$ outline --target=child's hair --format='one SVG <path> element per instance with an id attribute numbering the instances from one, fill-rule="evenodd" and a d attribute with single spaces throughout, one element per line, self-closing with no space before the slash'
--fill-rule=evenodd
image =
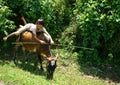
<path id="1" fill-rule="evenodd" d="M 42 19 L 38 19 L 36 22 L 36 24 L 40 24 L 44 26 L 44 20 Z"/>

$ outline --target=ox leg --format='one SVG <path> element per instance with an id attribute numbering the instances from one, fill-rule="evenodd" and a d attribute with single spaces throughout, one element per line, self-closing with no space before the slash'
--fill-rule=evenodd
<path id="1" fill-rule="evenodd" d="M 43 71 L 44 71 L 42 64 L 43 60 L 39 54 L 38 57 L 40 64 L 40 70 Z"/>
<path id="2" fill-rule="evenodd" d="M 17 56 L 17 51 L 18 47 L 17 44 L 14 48 L 15 52 L 14 50 L 14 55 L 13 60 L 15 65 L 17 62 L 17 58 L 16 60 Z"/>
<path id="3" fill-rule="evenodd" d="M 22 46 L 23 56 L 25 56 L 25 61 L 28 61 L 28 57 L 30 52 L 28 51 L 23 47 Z"/>
<path id="4" fill-rule="evenodd" d="M 20 45 L 18 45 L 16 44 L 14 47 L 15 52 L 14 50 L 14 56 L 13 60 L 16 65 L 17 62 L 17 58 L 16 60 L 17 56 L 17 51 Z M 20 40 L 20 36 L 18 36 L 18 39 L 17 37 L 16 42 L 18 42 Z"/>

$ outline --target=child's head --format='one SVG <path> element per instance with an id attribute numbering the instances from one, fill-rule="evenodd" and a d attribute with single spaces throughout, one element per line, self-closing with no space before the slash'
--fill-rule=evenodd
<path id="1" fill-rule="evenodd" d="M 44 20 L 43 19 L 39 19 L 36 21 L 36 25 L 38 29 L 41 29 L 44 25 Z"/>

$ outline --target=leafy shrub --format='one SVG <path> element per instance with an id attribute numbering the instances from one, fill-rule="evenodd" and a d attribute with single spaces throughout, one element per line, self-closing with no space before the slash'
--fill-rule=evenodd
<path id="1" fill-rule="evenodd" d="M 10 7 L 5 6 L 5 2 L 4 1 L 0 1 L 0 16 L 1 20 L 0 25 L 1 29 L 0 30 L 1 36 L 0 37 L 1 41 L 0 39 L 1 43 L 0 41 L 1 47 L 2 45 L 3 47 L 7 45 L 7 42 L 3 45 L 3 42 L 2 37 L 8 35 L 8 34 L 11 30 L 15 29 L 15 27 L 14 22 L 10 19 L 13 15 L 14 17 L 14 15 L 10 9 L 8 8 Z M 2 50 L 2 47 L 1 48 Z"/>
<path id="2" fill-rule="evenodd" d="M 84 55 L 83 56 L 87 58 L 85 59 L 93 59 L 89 61 L 95 61 L 100 62 L 96 60 L 100 60 L 99 59 L 100 56 L 102 60 L 106 59 L 104 60 L 108 61 L 110 57 L 108 55 L 110 52 L 111 54 L 110 47 L 107 46 L 110 45 L 108 46 L 112 45 L 111 46 L 115 43 L 110 43 L 109 41 L 113 39 L 114 39 L 113 36 L 115 34 L 119 27 L 120 23 L 119 19 L 120 17 L 118 6 L 116 8 L 115 5 L 117 5 L 119 2 L 119 0 L 113 2 L 108 0 L 99 1 L 89 0 L 90 1 L 77 0 L 76 5 L 76 10 L 75 8 L 74 13 L 76 16 L 76 20 L 79 24 L 79 27 L 76 35 L 77 39 L 78 45 L 80 45 L 84 47 L 93 48 L 96 50 L 94 51 L 82 51 Z M 118 40 L 118 37 L 117 38 Z"/>

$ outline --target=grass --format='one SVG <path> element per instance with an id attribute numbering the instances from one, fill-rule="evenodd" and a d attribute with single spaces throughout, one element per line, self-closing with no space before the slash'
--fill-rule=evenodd
<path id="1" fill-rule="evenodd" d="M 84 74 L 85 73 L 81 71 L 80 68 L 79 64 L 78 64 L 76 59 L 73 59 L 60 57 L 58 61 L 58 66 L 54 74 L 54 79 L 52 80 L 47 80 L 46 77 L 46 72 L 40 72 L 38 68 L 39 67 L 34 66 L 34 63 L 36 58 L 34 54 L 30 55 L 28 61 L 22 60 L 22 58 L 18 59 L 18 61 L 17 65 L 14 64 L 12 60 L 12 55 L 6 54 L 6 56 L 3 56 L 5 55 L 0 56 L 0 85 L 119 85 L 119 83 L 111 82 L 108 81 L 110 80 L 105 80 L 101 79 L 98 77 L 88 75 Z M 44 69 L 45 67 L 45 61 L 44 63 Z"/>

